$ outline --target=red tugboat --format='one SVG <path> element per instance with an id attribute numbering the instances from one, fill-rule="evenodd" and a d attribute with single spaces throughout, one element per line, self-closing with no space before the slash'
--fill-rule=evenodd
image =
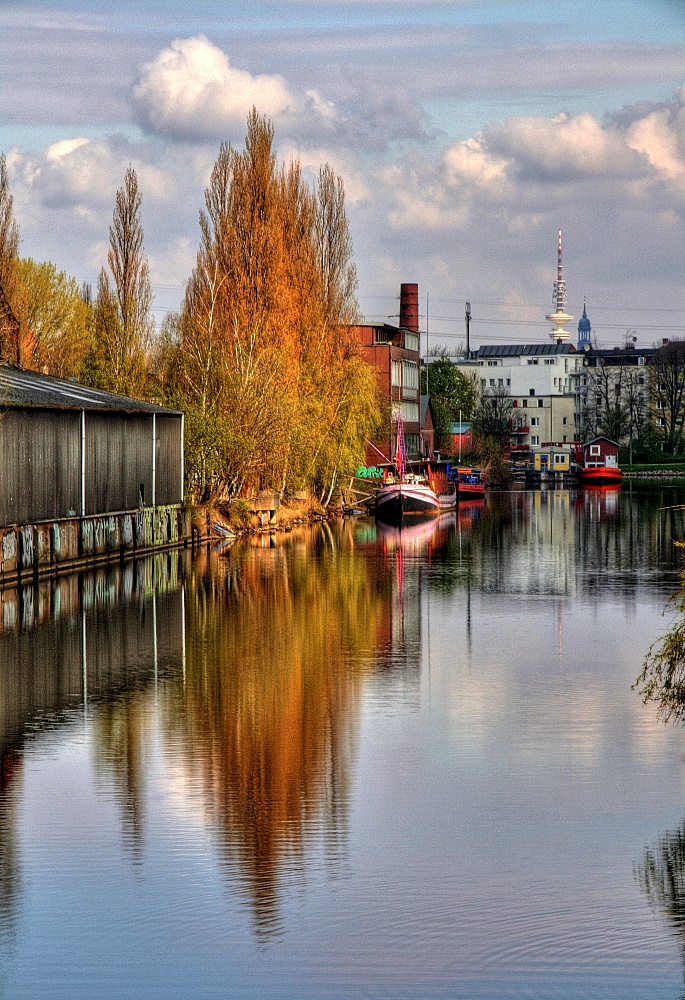
<path id="1" fill-rule="evenodd" d="M 599 436 L 586 443 L 582 444 L 578 443 L 574 444 L 575 459 L 579 469 L 579 481 L 581 486 L 620 486 L 622 479 L 622 474 L 618 464 L 618 444 L 605 436 Z"/>

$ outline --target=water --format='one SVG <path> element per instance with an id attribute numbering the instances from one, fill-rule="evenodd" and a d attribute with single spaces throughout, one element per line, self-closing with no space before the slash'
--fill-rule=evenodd
<path id="1" fill-rule="evenodd" d="M 648 648 L 673 619 L 668 603 L 679 582 L 685 514 L 659 507 L 685 501 L 683 490 L 625 487 L 621 496 L 562 492 L 509 494 L 400 533 L 361 519 L 267 536 L 194 558 L 179 552 L 2 594 L 0 644 L 0 997 L 536 998 L 680 998 L 684 995 L 685 915 L 685 729 L 661 723 L 631 688 Z"/>

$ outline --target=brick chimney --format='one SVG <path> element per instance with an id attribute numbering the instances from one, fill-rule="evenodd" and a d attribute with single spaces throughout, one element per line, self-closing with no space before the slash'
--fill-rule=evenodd
<path id="1" fill-rule="evenodd" d="M 419 333 L 419 313 L 418 290 L 418 284 L 406 283 L 401 284 L 400 301 L 400 314 L 399 325 L 416 333 Z"/>

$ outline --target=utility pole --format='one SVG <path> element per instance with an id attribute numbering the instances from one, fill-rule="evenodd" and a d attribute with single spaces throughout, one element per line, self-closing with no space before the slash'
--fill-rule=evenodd
<path id="1" fill-rule="evenodd" d="M 470 330 L 471 308 L 471 304 L 467 301 L 465 305 L 465 315 L 466 337 L 466 360 L 469 360 L 470 348 Z"/>

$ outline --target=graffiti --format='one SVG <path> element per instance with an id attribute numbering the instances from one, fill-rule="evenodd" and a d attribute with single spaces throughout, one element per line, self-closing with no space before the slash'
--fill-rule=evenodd
<path id="1" fill-rule="evenodd" d="M 121 531 L 123 544 L 126 546 L 130 546 L 133 542 L 133 524 L 130 514 L 125 514 L 122 519 L 122 527 Z"/>
<path id="2" fill-rule="evenodd" d="M 84 553 L 90 553 L 93 549 L 93 522 L 89 520 L 84 520 L 81 525 L 81 530 L 82 548 Z"/>
<path id="3" fill-rule="evenodd" d="M 30 628 L 34 623 L 35 614 L 34 603 L 34 588 L 28 585 L 21 588 L 22 628 Z"/>
<path id="4" fill-rule="evenodd" d="M 145 537 L 144 528 L 145 523 L 144 516 L 144 511 L 141 509 L 135 513 L 135 537 L 136 545 L 140 546 L 144 544 Z"/>
<path id="5" fill-rule="evenodd" d="M 27 570 L 33 566 L 34 556 L 34 545 L 33 530 L 30 525 L 21 528 L 22 567 Z"/>
<path id="6" fill-rule="evenodd" d="M 52 525 L 52 545 L 55 558 L 59 557 L 61 553 L 61 537 L 59 524 L 56 523 Z"/>
<path id="7" fill-rule="evenodd" d="M 3 561 L 10 561 L 17 558 L 17 536 L 15 531 L 11 530 L 4 535 L 2 539 Z"/>

